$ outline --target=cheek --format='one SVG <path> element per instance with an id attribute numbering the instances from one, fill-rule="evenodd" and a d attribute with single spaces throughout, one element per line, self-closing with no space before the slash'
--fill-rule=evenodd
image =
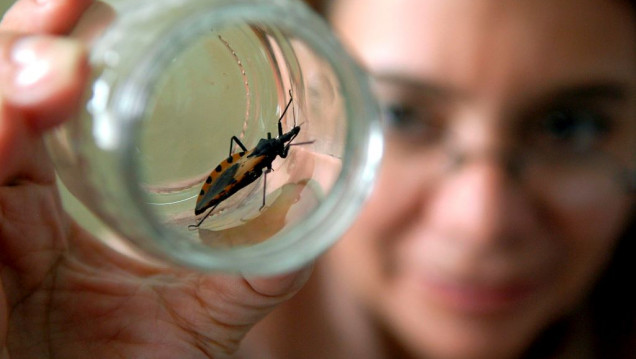
<path id="1" fill-rule="evenodd" d="M 600 201 L 595 205 L 580 207 L 569 206 L 564 203 L 555 206 L 552 215 L 554 221 L 553 226 L 561 231 L 558 235 L 566 249 L 565 257 L 562 262 L 560 279 L 555 282 L 557 300 L 564 302 L 576 300 L 582 296 L 594 283 L 615 247 L 619 237 L 626 226 L 629 218 L 631 204 L 627 199 L 616 197 Z M 562 303 L 566 306 L 571 303 Z"/>
<path id="2" fill-rule="evenodd" d="M 417 164 L 410 166 L 389 152 L 385 157 L 381 171 L 372 194 L 357 220 L 351 228 L 350 236 L 372 238 L 376 241 L 389 241 L 395 237 L 399 237 L 400 233 L 407 229 L 409 223 L 411 223 L 423 206 L 422 201 L 424 197 L 422 191 L 424 187 L 420 182 L 421 177 L 416 170 Z"/>
<path id="3" fill-rule="evenodd" d="M 338 242 L 331 251 L 331 255 L 334 259 L 333 264 L 341 269 L 340 273 L 346 273 L 349 282 L 354 286 L 363 285 L 367 287 L 364 291 L 373 292 L 375 288 L 386 290 L 392 279 L 392 274 L 395 263 L 397 248 L 400 244 L 402 235 L 408 231 L 410 226 L 418 223 L 415 219 L 423 206 L 421 188 L 424 188 L 418 182 L 418 176 L 413 166 L 406 166 L 389 153 L 385 157 L 381 171 L 373 192 L 358 218 L 342 240 Z"/>

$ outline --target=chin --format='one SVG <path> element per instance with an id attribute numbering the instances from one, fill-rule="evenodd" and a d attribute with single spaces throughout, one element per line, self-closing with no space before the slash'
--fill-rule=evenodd
<path id="1" fill-rule="evenodd" d="M 472 306 L 462 301 L 458 304 L 451 301 L 447 302 L 431 296 L 417 283 L 410 281 L 402 281 L 389 286 L 393 290 L 388 290 L 382 295 L 382 299 L 376 302 L 376 312 L 383 328 L 387 328 L 387 337 L 391 338 L 392 345 L 417 357 L 446 359 L 499 358 L 515 358 L 521 356 L 542 330 L 551 323 L 556 314 L 544 309 L 550 307 L 547 298 L 540 298 L 540 293 L 536 293 L 525 302 L 513 303 L 508 299 L 495 298 L 498 302 L 485 305 L 482 301 Z"/>

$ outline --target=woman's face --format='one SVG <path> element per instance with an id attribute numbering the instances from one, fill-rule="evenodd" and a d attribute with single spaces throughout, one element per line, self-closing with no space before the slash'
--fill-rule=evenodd
<path id="1" fill-rule="evenodd" d="M 387 148 L 381 175 L 369 204 L 353 228 L 327 257 L 360 302 L 407 350 L 436 357 L 454 358 L 515 356 L 525 349 L 542 329 L 573 308 L 597 278 L 627 222 L 635 199 L 621 178 L 622 170 L 635 167 L 636 111 L 636 29 L 632 9 L 621 2 L 601 0 L 556 0 L 534 1 L 502 0 L 336 0 L 331 20 L 359 61 L 375 76 L 378 95 L 387 108 Z"/>

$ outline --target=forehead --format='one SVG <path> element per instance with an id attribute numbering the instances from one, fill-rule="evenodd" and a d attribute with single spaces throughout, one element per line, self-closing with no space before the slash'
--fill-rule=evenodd
<path id="1" fill-rule="evenodd" d="M 513 76 L 520 81 L 553 80 L 594 80 L 598 77 L 627 78 L 636 82 L 636 28 L 634 10 L 626 2 L 605 0 L 336 0 L 332 17 L 335 27 L 362 62 L 373 71 L 398 70 L 426 78 L 442 77 L 446 80 L 463 85 L 482 85 L 500 78 Z"/>

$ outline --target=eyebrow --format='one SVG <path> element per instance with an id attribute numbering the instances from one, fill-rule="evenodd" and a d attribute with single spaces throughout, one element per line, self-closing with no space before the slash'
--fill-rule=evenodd
<path id="1" fill-rule="evenodd" d="M 597 101 L 601 100 L 617 102 L 626 102 L 631 94 L 633 97 L 634 89 L 630 90 L 630 86 L 625 83 L 607 81 L 609 82 L 604 82 L 588 83 L 564 87 L 559 89 L 544 97 L 549 102 L 574 101 Z"/>
<path id="2" fill-rule="evenodd" d="M 436 82 L 418 78 L 414 76 L 401 73 L 397 71 L 392 71 L 390 72 L 381 72 L 373 73 L 372 78 L 375 83 L 398 86 L 404 89 L 407 89 L 419 94 L 424 94 L 437 97 L 456 97 L 460 95 L 460 91 L 456 89 L 438 84 Z"/>
<path id="3" fill-rule="evenodd" d="M 636 92 L 636 88 L 624 82 L 608 80 L 577 84 L 564 86 L 553 91 L 549 91 L 547 95 L 542 96 L 542 102 L 547 103 L 600 101 L 627 102 L 630 96 L 634 96 Z M 373 79 L 377 83 L 397 86 L 414 91 L 417 93 L 446 98 L 458 97 L 462 97 L 461 91 L 451 87 L 441 85 L 435 82 L 424 79 L 420 79 L 415 76 L 402 73 L 398 71 L 388 71 L 371 74 Z"/>

